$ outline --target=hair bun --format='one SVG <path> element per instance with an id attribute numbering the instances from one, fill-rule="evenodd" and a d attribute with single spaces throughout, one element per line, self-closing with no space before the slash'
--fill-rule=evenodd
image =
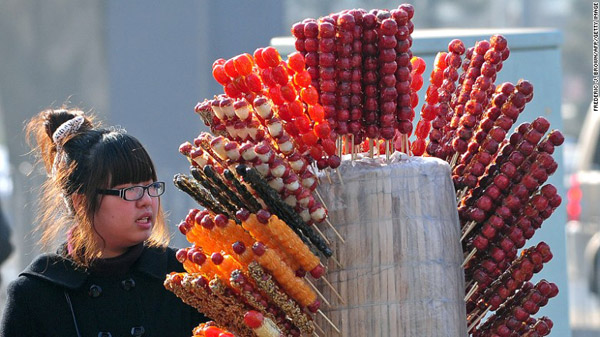
<path id="1" fill-rule="evenodd" d="M 80 129 L 82 125 L 85 124 L 86 119 L 84 115 L 83 111 L 74 109 L 66 110 L 68 109 L 47 109 L 43 117 L 44 121 L 44 127 L 47 135 L 56 146 L 61 146 L 61 141 L 68 135 L 64 133 L 68 128 L 70 130 L 69 134 L 76 130 L 69 126 L 75 124 L 79 126 L 75 129 Z M 58 135 L 57 132 L 62 126 L 62 130 Z M 60 138 L 58 143 L 56 137 Z M 63 137 L 58 137 L 61 133 Z M 57 137 L 54 136 L 56 133 Z"/>

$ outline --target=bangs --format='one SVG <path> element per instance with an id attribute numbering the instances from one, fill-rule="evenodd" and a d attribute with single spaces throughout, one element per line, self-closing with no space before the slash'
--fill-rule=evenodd
<path id="1" fill-rule="evenodd" d="M 145 181 L 156 181 L 157 177 L 153 163 L 148 153 L 137 139 L 126 134 L 114 132 L 111 132 L 104 135 L 101 141 L 104 144 L 96 155 L 95 161 L 103 167 L 101 172 L 106 172 L 108 175 L 105 182 L 110 188 L 118 185 L 132 183 L 137 183 Z"/>

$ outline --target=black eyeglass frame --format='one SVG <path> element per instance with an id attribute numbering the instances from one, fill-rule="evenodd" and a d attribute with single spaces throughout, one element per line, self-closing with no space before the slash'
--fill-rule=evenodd
<path id="1" fill-rule="evenodd" d="M 138 185 L 125 188 L 117 189 L 97 189 L 96 193 L 103 195 L 111 195 L 118 196 L 124 200 L 129 201 L 136 201 L 142 199 L 146 192 L 151 197 L 158 197 L 165 193 L 165 182 L 157 181 L 145 186 Z M 135 188 L 143 188 L 143 192 L 141 193 L 139 198 L 135 199 L 128 199 L 125 197 L 128 190 L 131 190 Z M 150 194 L 150 188 L 154 186 L 156 189 L 161 191 L 159 195 L 154 195 Z"/>

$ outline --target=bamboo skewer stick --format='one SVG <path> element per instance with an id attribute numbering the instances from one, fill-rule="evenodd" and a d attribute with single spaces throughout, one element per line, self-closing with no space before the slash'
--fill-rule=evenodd
<path id="1" fill-rule="evenodd" d="M 324 335 L 326 336 L 326 334 L 324 330 L 317 324 L 313 321 L 314 326 Z M 318 337 L 320 337 L 317 333 L 313 331 L 313 334 Z"/>
<path id="2" fill-rule="evenodd" d="M 345 304 L 345 300 L 343 298 L 337 291 L 329 281 L 323 276 L 321 278 L 330 288 L 342 303 L 343 304 Z"/>
<path id="3" fill-rule="evenodd" d="M 479 285 L 477 284 L 476 284 L 472 286 L 469 291 L 464 298 L 464 301 L 466 301 L 472 296 L 473 296 L 478 289 Z"/>
<path id="4" fill-rule="evenodd" d="M 451 159 L 450 163 L 450 167 L 453 168 L 454 168 L 458 159 L 459 154 L 457 153 L 455 153 Z"/>
<path id="5" fill-rule="evenodd" d="M 461 242 L 465 239 L 468 234 L 472 231 L 477 224 L 478 223 L 474 221 L 470 221 L 464 228 L 463 233 L 460 239 Z"/>
<path id="6" fill-rule="evenodd" d="M 315 229 L 315 230 L 323 239 L 327 245 L 331 245 L 331 243 L 321 230 L 315 225 L 311 227 Z"/>
<path id="7" fill-rule="evenodd" d="M 481 315 L 477 317 L 477 319 L 472 322 L 467 329 L 468 332 L 470 332 L 485 316 L 489 310 L 489 306 Z"/>
<path id="8" fill-rule="evenodd" d="M 463 189 L 457 192 L 457 201 L 459 201 L 464 198 L 468 190 L 468 186 L 465 186 Z"/>
<path id="9" fill-rule="evenodd" d="M 333 323 L 321 310 L 318 310 L 318 313 L 331 325 L 338 334 L 341 334 L 340 330 Z"/>
<path id="10" fill-rule="evenodd" d="M 334 232 L 336 235 L 341 241 L 341 242 L 345 244 L 346 243 L 343 237 L 342 236 L 335 228 L 331 223 L 327 217 L 325 220 L 326 222 L 329 226 Z"/>
<path id="11" fill-rule="evenodd" d="M 308 278 L 305 278 L 305 280 L 313 289 L 319 296 L 325 304 L 329 307 L 331 307 L 331 305 L 327 299 L 325 297 L 316 287 Z"/>
<path id="12" fill-rule="evenodd" d="M 342 186 L 344 185 L 344 182 L 342 177 L 341 174 L 338 169 L 335 169 L 336 172 Z"/>
<path id="13" fill-rule="evenodd" d="M 466 265 L 473 257 L 477 252 L 477 250 L 475 247 L 465 258 L 465 259 L 461 265 L 461 268 L 464 268 Z"/>
<path id="14" fill-rule="evenodd" d="M 390 141 L 389 140 L 385 140 L 384 143 L 385 147 L 386 163 L 390 164 L 389 163 L 390 159 L 390 152 L 389 145 Z"/>
<path id="15" fill-rule="evenodd" d="M 343 265 L 332 255 L 330 258 L 332 259 L 337 266 L 341 269 L 343 269 Z"/>

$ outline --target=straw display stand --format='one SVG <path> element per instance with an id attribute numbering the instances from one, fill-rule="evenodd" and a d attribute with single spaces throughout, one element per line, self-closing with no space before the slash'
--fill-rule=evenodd
<path id="1" fill-rule="evenodd" d="M 323 311 L 340 329 L 343 337 L 363 336 L 426 337 L 462 337 L 467 335 L 465 319 L 464 288 L 464 275 L 460 266 L 463 260 L 455 195 L 448 164 L 435 158 L 409 157 L 396 152 L 387 164 L 383 156 L 343 162 L 339 169 L 343 181 L 334 173 L 327 179 L 322 179 L 319 191 L 329 210 L 330 220 L 345 239 L 345 244 L 339 242 L 332 244 L 335 256 L 342 266 L 330 262 L 327 278 L 344 300 L 339 299 L 325 284 L 318 284 L 326 298 L 332 299 L 330 308 L 323 306 Z M 318 317 L 317 322 L 325 331 L 327 336 L 340 335 Z M 327 236 L 334 238 L 331 229 Z"/>

